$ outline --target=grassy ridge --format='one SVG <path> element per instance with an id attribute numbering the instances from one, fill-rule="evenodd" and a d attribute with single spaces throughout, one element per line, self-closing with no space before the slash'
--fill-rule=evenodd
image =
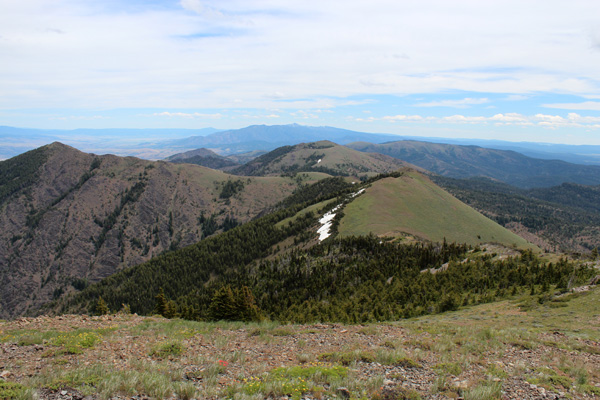
<path id="1" fill-rule="evenodd" d="M 346 206 L 339 227 L 339 232 L 342 236 L 374 234 L 394 236 L 405 233 L 429 240 L 441 242 L 445 239 L 475 245 L 480 243 L 495 242 L 510 246 L 515 245 L 519 248 L 529 248 L 534 247 L 522 238 L 500 226 L 450 195 L 418 172 L 409 172 L 398 178 L 387 178 L 376 182 L 362 195 Z"/>

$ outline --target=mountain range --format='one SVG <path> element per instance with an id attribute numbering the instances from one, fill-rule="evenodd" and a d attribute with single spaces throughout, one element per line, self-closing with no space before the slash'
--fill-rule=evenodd
<path id="1" fill-rule="evenodd" d="M 291 253 L 308 251 L 319 243 L 320 217 L 332 211 L 332 237 L 347 238 L 373 235 L 400 243 L 460 242 L 473 247 L 493 243 L 517 251 L 589 251 L 600 244 L 596 238 L 600 229 L 595 202 L 599 167 L 536 159 L 513 152 L 469 146 L 400 141 L 378 144 L 359 142 L 351 131 L 332 130 L 350 143 L 346 147 L 327 140 L 282 146 L 261 156 L 257 151 L 225 157 L 205 148 L 176 154 L 163 161 L 85 153 L 60 143 L 53 143 L 0 162 L 0 278 L 5 283 L 0 290 L 0 318 L 37 313 L 53 299 L 68 308 L 63 300 L 80 292 L 97 299 L 87 288 L 115 283 L 115 273 L 133 274 L 135 265 L 151 265 L 153 259 L 168 260 L 169 269 L 178 264 L 178 253 L 214 237 L 203 246 L 222 246 L 230 240 L 250 240 L 244 235 L 267 235 L 245 258 L 229 260 L 231 269 L 264 262 L 271 257 L 288 257 Z M 208 263 L 202 273 L 205 285 L 225 272 Z M 219 140 L 233 141 L 237 132 L 230 132 Z M 292 129 L 315 135 L 314 131 L 293 125 Z M 113 306 L 124 298 L 107 297 Z M 156 292 L 160 281 L 148 286 Z"/>
<path id="2" fill-rule="evenodd" d="M 600 185 L 600 166 L 591 165 L 587 166 L 574 164 L 559 160 L 547 160 L 528 157 L 515 151 L 490 149 L 474 146 L 464 146 L 445 144 L 439 144 L 415 141 L 397 141 L 382 144 L 364 143 L 350 143 L 347 147 L 366 152 L 374 152 L 394 157 L 413 164 L 440 175 L 456 178 L 465 178 L 483 176 L 523 188 L 555 186 L 567 182 L 591 185 Z"/>
<path id="3" fill-rule="evenodd" d="M 529 157 L 552 160 L 562 160 L 572 163 L 588 165 L 600 165 L 600 145 L 573 145 L 546 143 L 512 142 L 497 140 L 468 139 L 436 137 L 406 136 L 360 132 L 324 126 L 320 127 L 291 124 L 289 125 L 256 125 L 238 129 L 221 130 L 212 128 L 192 129 L 97 129 L 51 130 L 23 128 L 0 126 L 0 160 L 9 158 L 49 143 L 59 141 L 85 151 L 100 154 L 107 153 L 124 156 L 134 156 L 153 160 L 165 158 L 172 155 L 204 147 L 215 151 L 222 156 L 249 152 L 260 151 L 266 152 L 281 146 L 324 140 L 328 140 L 341 144 L 356 142 L 382 143 L 392 141 L 407 140 L 463 146 L 475 146 L 492 149 L 516 151 Z"/>

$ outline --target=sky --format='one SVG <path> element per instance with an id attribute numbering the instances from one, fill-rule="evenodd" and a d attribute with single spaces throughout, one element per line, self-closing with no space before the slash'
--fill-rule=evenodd
<path id="1" fill-rule="evenodd" d="M 595 0 L 554 1 L 512 0 L 359 0 L 218 0 L 0 0 L 0 125 L 48 129 L 103 128 L 239 128 L 256 124 L 272 125 L 294 123 L 317 126 L 332 126 L 360 131 L 419 136 L 494 139 L 574 144 L 600 144 L 600 2 Z"/>

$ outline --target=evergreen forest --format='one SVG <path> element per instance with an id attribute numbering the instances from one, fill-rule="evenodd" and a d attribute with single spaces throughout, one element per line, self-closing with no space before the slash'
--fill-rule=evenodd
<path id="1" fill-rule="evenodd" d="M 325 190 L 322 183 L 318 183 L 280 205 L 279 210 L 184 248 L 163 254 L 143 264 L 127 269 L 52 304 L 55 313 L 73 312 L 102 313 L 108 310 L 117 311 L 123 308 L 143 315 L 156 314 L 193 320 L 273 320 L 291 322 L 335 321 L 353 323 L 392 320 L 448 311 L 464 306 L 492 301 L 524 292 L 537 295 L 540 302 L 547 300 L 553 291 L 567 289 L 590 278 L 594 269 L 562 258 L 554 262 L 543 261 L 530 250 L 522 250 L 517 256 L 497 257 L 484 249 L 455 243 L 435 243 L 407 242 L 370 236 L 338 238 L 334 235 L 320 243 L 315 239 L 319 216 L 344 201 L 344 194 L 349 193 L 349 188 L 338 178 L 332 178 L 332 190 Z M 315 212 L 304 210 L 313 203 L 322 207 Z M 305 201 L 307 192 L 314 195 L 312 200 Z"/>

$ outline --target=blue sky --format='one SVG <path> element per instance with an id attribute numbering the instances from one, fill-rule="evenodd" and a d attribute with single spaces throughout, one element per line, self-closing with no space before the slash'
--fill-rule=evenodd
<path id="1" fill-rule="evenodd" d="M 476 138 L 600 145 L 600 1 L 458 1 L 434 0 L 406 1 L 220 0 L 147 0 L 0 0 L 0 125 L 56 129 L 93 128 L 239 128 L 254 124 L 286 124 L 327 125 L 362 131 L 436 137 Z"/>

